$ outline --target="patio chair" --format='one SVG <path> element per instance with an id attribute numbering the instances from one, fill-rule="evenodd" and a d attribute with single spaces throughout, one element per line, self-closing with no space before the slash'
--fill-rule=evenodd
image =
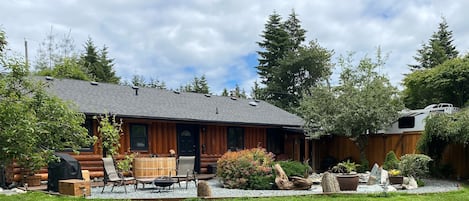
<path id="1" fill-rule="evenodd" d="M 188 188 L 188 184 L 190 181 L 194 181 L 196 187 L 197 185 L 197 180 L 196 173 L 194 170 L 195 160 L 195 156 L 180 156 L 177 161 L 176 175 L 171 177 L 178 181 L 176 181 L 179 185 L 180 188 L 181 186 L 180 182 L 183 180 L 186 181 L 186 189 Z"/>
<path id="2" fill-rule="evenodd" d="M 114 183 L 113 184 L 111 191 L 112 193 L 114 186 L 118 185 L 119 186 L 124 186 L 125 193 L 127 193 L 126 186 L 129 181 L 131 181 L 135 184 L 135 178 L 133 177 L 124 177 L 121 173 L 117 172 L 117 171 L 114 164 L 114 160 L 111 158 L 102 158 L 104 169 L 105 176 L 103 188 L 101 193 L 103 193 L 106 186 L 108 182 Z"/>

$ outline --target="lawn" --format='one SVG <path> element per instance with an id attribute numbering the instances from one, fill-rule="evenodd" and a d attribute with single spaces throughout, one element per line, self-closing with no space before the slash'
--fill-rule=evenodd
<path id="1" fill-rule="evenodd" d="M 436 201 L 451 200 L 458 201 L 469 200 L 469 185 L 464 185 L 462 190 L 446 193 L 424 194 L 420 195 L 397 193 L 391 193 L 386 195 L 380 194 L 345 194 L 323 195 L 293 196 L 295 197 L 279 197 L 257 198 L 248 198 L 226 199 L 222 199 L 229 201 L 245 200 L 266 201 L 270 200 L 277 201 L 289 200 L 290 201 L 304 201 L 308 200 L 327 201 L 338 201 L 342 200 L 351 201 L 361 201 L 365 200 L 379 201 L 384 200 L 388 201 L 392 200 L 403 201 Z M 63 196 L 50 195 L 39 192 L 27 192 L 29 193 L 8 196 L 4 195 L 0 195 L 0 201 L 34 201 L 38 200 L 45 201 L 61 201 L 65 200 L 80 201 L 88 200 L 86 201 L 98 200 L 102 201 L 106 199 L 88 199 Z M 198 200 L 196 199 L 187 199 L 190 200 Z"/>

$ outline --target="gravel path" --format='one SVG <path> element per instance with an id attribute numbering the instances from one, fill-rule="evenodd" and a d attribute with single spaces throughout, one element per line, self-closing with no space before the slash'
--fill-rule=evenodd
<path id="1" fill-rule="evenodd" d="M 92 187 L 92 194 L 89 198 L 107 198 L 109 199 L 116 198 L 122 199 L 129 198 L 190 198 L 197 197 L 196 189 L 193 182 L 189 184 L 189 188 L 185 190 L 185 184 L 181 184 L 181 188 L 176 184 L 171 191 L 165 190 L 160 191 L 157 189 L 148 187 L 152 185 L 146 185 L 146 189 L 139 188 L 139 189 L 135 191 L 132 184 L 127 186 L 128 193 L 126 194 L 123 187 L 115 187 L 113 192 L 110 192 L 111 188 L 106 186 L 105 192 L 101 193 L 102 187 Z M 313 185 L 311 189 L 307 190 L 250 190 L 226 189 L 221 186 L 217 180 L 213 179 L 207 181 L 211 187 L 213 197 L 258 197 L 281 196 L 303 195 L 314 194 L 322 194 L 322 189 L 320 185 Z M 431 193 L 440 192 L 455 191 L 459 189 L 459 183 L 452 181 L 430 179 L 426 179 L 426 186 L 411 190 L 400 190 L 397 192 L 403 192 L 419 194 L 420 193 Z M 383 187 L 379 185 L 359 185 L 357 191 L 348 191 L 342 193 L 376 193 L 383 192 Z"/>

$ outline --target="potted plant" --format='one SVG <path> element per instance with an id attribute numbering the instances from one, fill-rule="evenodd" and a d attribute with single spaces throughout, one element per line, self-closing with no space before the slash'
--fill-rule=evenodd
<path id="1" fill-rule="evenodd" d="M 359 181 L 359 177 L 356 173 L 357 167 L 361 166 L 360 165 L 350 161 L 351 160 L 347 160 L 339 163 L 332 168 L 332 171 L 336 173 L 340 173 L 341 174 L 337 175 L 337 180 L 339 184 L 339 187 L 341 191 L 356 191 L 358 186 Z"/>
<path id="2" fill-rule="evenodd" d="M 132 170 L 132 163 L 135 156 L 133 155 L 135 154 L 126 154 L 124 158 L 124 159 L 117 161 L 117 169 L 122 173 L 125 175 L 132 175 L 131 168 Z"/>
<path id="3" fill-rule="evenodd" d="M 400 171 L 396 169 L 392 169 L 388 171 L 389 179 L 390 184 L 403 184 L 403 176 L 402 176 Z"/>

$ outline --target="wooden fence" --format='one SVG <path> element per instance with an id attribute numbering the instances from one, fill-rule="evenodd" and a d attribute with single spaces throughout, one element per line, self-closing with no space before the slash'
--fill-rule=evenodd
<path id="1" fill-rule="evenodd" d="M 420 139 L 421 133 L 417 132 L 410 132 L 408 133 L 400 134 L 370 135 L 366 152 L 368 160 L 371 166 L 375 163 L 382 165 L 386 155 L 389 151 L 393 150 L 396 154 L 399 157 L 405 154 L 409 154 L 418 153 L 416 146 L 419 139 Z M 345 159 L 350 158 L 354 161 L 359 162 L 359 150 L 352 141 L 345 137 L 339 137 L 336 136 L 332 137 L 327 137 L 318 141 L 316 144 L 319 151 L 319 158 L 322 159 L 329 156 L 334 158 L 340 161 Z M 448 164 L 454 169 L 455 175 L 448 175 L 448 178 L 469 178 L 469 159 L 466 158 L 469 154 L 469 148 L 466 146 L 455 144 L 457 145 L 450 145 L 444 150 L 442 163 Z"/>

